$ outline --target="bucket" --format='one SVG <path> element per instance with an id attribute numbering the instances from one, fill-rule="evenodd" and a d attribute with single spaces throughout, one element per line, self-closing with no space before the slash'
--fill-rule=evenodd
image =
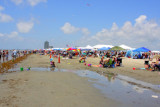
<path id="1" fill-rule="evenodd" d="M 20 71 L 23 71 L 23 67 L 22 68 L 21 66 Z"/>
<path id="2" fill-rule="evenodd" d="M 28 67 L 28 69 L 29 71 L 31 67 Z"/>

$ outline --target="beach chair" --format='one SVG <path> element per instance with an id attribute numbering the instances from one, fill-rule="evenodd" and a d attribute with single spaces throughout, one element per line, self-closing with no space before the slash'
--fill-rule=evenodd
<path id="1" fill-rule="evenodd" d="M 111 67 L 112 66 L 112 62 L 113 62 L 111 58 L 110 57 L 109 61 L 104 63 L 104 67 Z"/>
<path id="2" fill-rule="evenodd" d="M 121 66 L 122 64 L 122 58 L 117 58 L 117 62 L 120 63 L 116 66 Z"/>

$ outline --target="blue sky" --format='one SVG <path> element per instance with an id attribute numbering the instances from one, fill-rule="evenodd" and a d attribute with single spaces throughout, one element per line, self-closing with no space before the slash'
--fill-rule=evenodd
<path id="1" fill-rule="evenodd" d="M 66 47 L 66 43 L 70 46 L 81 46 L 102 44 L 111 45 L 119 45 L 124 44 L 136 48 L 144 46 L 153 50 L 159 50 L 160 44 L 160 13 L 159 15 L 160 7 L 160 0 L 0 0 L 0 49 L 12 49 L 16 48 L 23 49 L 38 49 L 43 48 L 43 44 L 45 40 L 47 40 L 55 47 Z"/>

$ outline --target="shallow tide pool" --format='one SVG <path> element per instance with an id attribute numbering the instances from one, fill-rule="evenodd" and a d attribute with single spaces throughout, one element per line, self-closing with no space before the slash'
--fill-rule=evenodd
<path id="1" fill-rule="evenodd" d="M 137 80 L 126 76 L 120 75 L 107 74 L 102 72 L 100 75 L 99 73 L 87 70 L 70 70 L 66 69 L 48 68 L 31 68 L 29 71 L 26 67 L 23 72 L 37 71 L 58 72 L 70 72 L 75 73 L 80 76 L 83 77 L 87 77 L 89 82 L 91 82 L 95 88 L 99 89 L 106 97 L 116 100 L 122 103 L 122 107 L 160 107 L 160 85 L 155 85 Z M 11 69 L 7 72 L 17 71 L 20 72 L 20 68 L 13 68 L 15 69 Z"/>

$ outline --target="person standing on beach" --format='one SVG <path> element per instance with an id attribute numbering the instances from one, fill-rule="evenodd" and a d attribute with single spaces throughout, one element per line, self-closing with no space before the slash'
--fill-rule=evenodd
<path id="1" fill-rule="evenodd" d="M 6 52 L 6 56 L 5 54 L 6 58 L 6 61 L 8 61 L 8 59 L 9 53 L 7 49 Z"/>
<path id="2" fill-rule="evenodd" d="M 2 53 L 0 49 L 0 60 L 1 62 Z"/>
<path id="3" fill-rule="evenodd" d="M 15 49 L 13 52 L 13 58 L 16 59 L 17 53 L 17 51 Z"/>
<path id="4" fill-rule="evenodd" d="M 2 53 L 0 49 L 0 63 L 1 61 Z"/>
<path id="5" fill-rule="evenodd" d="M 5 55 L 5 51 L 4 49 L 2 54 L 3 60 L 4 63 Z"/>

